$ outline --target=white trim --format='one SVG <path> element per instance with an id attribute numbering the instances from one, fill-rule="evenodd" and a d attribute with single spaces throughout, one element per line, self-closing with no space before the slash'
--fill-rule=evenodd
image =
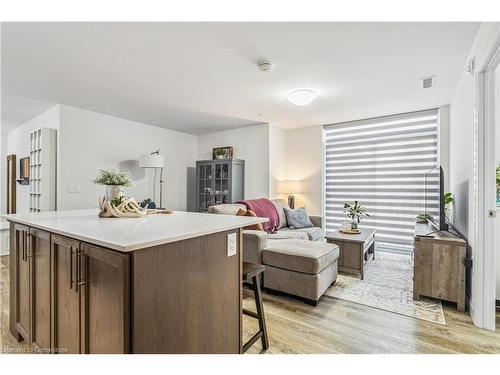
<path id="1" fill-rule="evenodd" d="M 474 133 L 475 150 L 474 159 L 474 174 L 475 178 L 473 208 L 474 226 L 472 242 L 474 254 L 473 283 L 472 287 L 473 301 L 470 306 L 471 316 L 475 325 L 495 331 L 495 219 L 488 218 L 488 210 L 496 210 L 495 194 L 494 190 L 495 184 L 495 117 L 494 86 L 491 80 L 492 76 L 491 72 L 500 64 L 500 31 L 496 36 L 487 53 L 483 64 L 476 76 L 476 93 Z"/>

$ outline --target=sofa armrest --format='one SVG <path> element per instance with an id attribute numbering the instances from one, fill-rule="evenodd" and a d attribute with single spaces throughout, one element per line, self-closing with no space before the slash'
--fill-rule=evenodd
<path id="1" fill-rule="evenodd" d="M 262 264 L 262 251 L 267 245 L 267 232 L 258 230 L 243 230 L 243 261 L 258 264 Z"/>
<path id="2" fill-rule="evenodd" d="M 309 218 L 314 226 L 322 228 L 322 216 L 316 215 L 310 215 Z"/>

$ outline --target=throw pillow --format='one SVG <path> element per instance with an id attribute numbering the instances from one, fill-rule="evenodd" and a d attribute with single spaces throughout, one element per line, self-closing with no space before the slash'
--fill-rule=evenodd
<path id="1" fill-rule="evenodd" d="M 244 210 L 240 208 L 236 214 L 238 216 L 245 216 L 256 217 L 256 215 L 253 211 L 249 210 Z M 248 226 L 244 227 L 243 229 L 253 230 L 257 230 L 264 231 L 262 223 L 257 223 L 259 224 L 255 224 Z"/>
<path id="2" fill-rule="evenodd" d="M 284 211 L 284 207 L 288 207 L 287 203 L 282 199 L 275 199 L 271 201 L 274 205 L 278 214 L 279 222 L 279 226 L 275 229 L 279 230 L 284 228 L 288 226 L 287 225 L 286 216 Z"/>
<path id="3" fill-rule="evenodd" d="M 305 207 L 300 208 L 296 209 L 292 209 L 285 207 L 284 208 L 288 224 L 291 229 L 297 229 L 310 227 L 314 226 L 310 220 L 307 212 Z"/>

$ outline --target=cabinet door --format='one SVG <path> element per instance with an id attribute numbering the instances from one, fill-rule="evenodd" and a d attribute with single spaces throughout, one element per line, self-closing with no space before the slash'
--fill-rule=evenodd
<path id="1" fill-rule="evenodd" d="M 30 275 L 31 277 L 30 263 L 28 253 L 28 234 L 29 230 L 26 226 L 15 224 L 14 227 L 14 242 L 15 251 L 13 254 L 15 257 L 15 267 L 16 271 L 15 276 L 15 310 L 14 314 L 15 322 L 15 328 L 25 341 L 31 342 L 31 317 L 30 294 Z"/>
<path id="2" fill-rule="evenodd" d="M 82 289 L 82 352 L 95 354 L 102 353 L 130 353 L 129 326 L 129 300 L 130 292 L 129 269 L 129 255 L 116 253 L 93 245 L 82 244 L 79 259 L 80 270 L 78 274 L 78 283 Z"/>
<path id="3" fill-rule="evenodd" d="M 29 251 L 28 256 L 31 262 L 31 315 L 32 319 L 31 324 L 31 340 L 34 346 L 41 351 L 50 352 L 50 306 L 51 302 L 50 297 L 50 233 L 38 229 L 30 228 L 29 237 Z"/>
<path id="4" fill-rule="evenodd" d="M 77 256 L 79 249 L 79 242 L 71 239 L 56 235 L 51 235 L 51 258 L 52 312 L 51 317 L 52 325 L 52 348 L 57 353 L 67 353 L 76 354 L 81 352 L 80 333 L 80 289 L 76 282 Z"/>

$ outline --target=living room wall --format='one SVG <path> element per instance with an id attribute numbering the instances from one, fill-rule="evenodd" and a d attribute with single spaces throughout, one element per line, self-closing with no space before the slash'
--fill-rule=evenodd
<path id="1" fill-rule="evenodd" d="M 58 209 L 72 209 L 98 207 L 98 196 L 103 194 L 103 187 L 95 185 L 92 181 L 99 167 L 116 167 L 122 170 L 131 172 L 134 179 L 134 186 L 126 189 L 128 194 L 140 201 L 146 198 L 152 198 L 153 170 L 138 168 L 138 159 L 141 154 L 150 153 L 158 149 L 165 158 L 163 201 L 165 207 L 178 210 L 187 210 L 187 178 L 188 168 L 195 165 L 197 137 L 192 135 L 82 109 L 61 105 L 60 153 L 59 157 Z M 79 186 L 80 193 L 69 193 L 68 186 Z M 157 189 L 157 201 L 159 196 Z"/>
<path id="2" fill-rule="evenodd" d="M 197 147 L 197 159 L 200 160 L 212 159 L 212 149 L 216 147 L 233 146 L 234 158 L 245 160 L 245 198 L 251 199 L 269 196 L 270 163 L 269 152 L 269 124 L 260 124 L 252 126 L 213 133 L 198 136 Z"/>

